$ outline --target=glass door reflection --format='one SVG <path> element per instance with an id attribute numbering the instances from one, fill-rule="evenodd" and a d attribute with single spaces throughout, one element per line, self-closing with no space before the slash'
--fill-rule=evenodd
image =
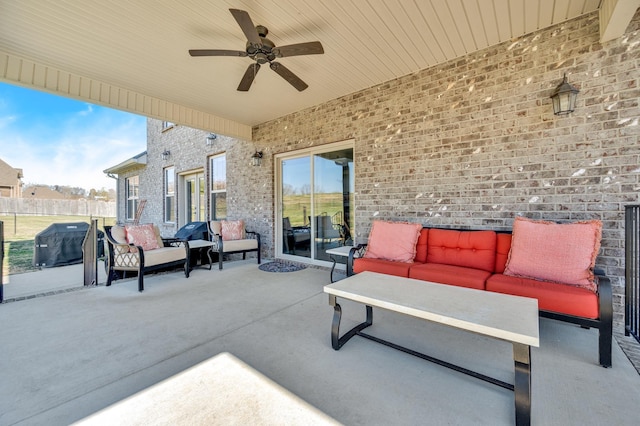
<path id="1" fill-rule="evenodd" d="M 310 224 L 311 206 L 311 190 L 310 171 L 311 164 L 309 156 L 284 160 L 281 164 L 282 180 L 281 196 L 282 225 L 283 253 L 307 258 L 311 258 L 311 228 Z"/>
<path id="2" fill-rule="evenodd" d="M 313 223 L 315 251 L 315 259 L 322 260 L 331 260 L 325 250 L 353 243 L 351 237 L 351 226 L 353 222 L 353 213 L 351 207 L 353 203 L 353 148 L 323 153 L 314 155 L 314 170 L 313 203 L 314 219 Z M 346 259 L 336 259 L 343 264 Z"/>

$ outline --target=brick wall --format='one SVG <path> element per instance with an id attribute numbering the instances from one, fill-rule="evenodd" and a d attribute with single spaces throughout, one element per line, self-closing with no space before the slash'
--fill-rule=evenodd
<path id="1" fill-rule="evenodd" d="M 174 166 L 177 174 L 205 171 L 205 182 L 209 181 L 208 159 L 213 155 L 225 153 L 227 164 L 227 218 L 232 219 L 244 219 L 247 229 L 261 233 L 269 238 L 272 221 L 273 189 L 273 172 L 267 160 L 261 168 L 251 166 L 251 157 L 257 148 L 251 143 L 222 135 L 218 135 L 211 147 L 205 143 L 209 132 L 182 126 L 177 126 L 163 131 L 161 121 L 149 118 L 147 126 L 147 142 L 148 164 L 140 173 L 140 199 L 146 199 L 147 203 L 140 222 L 152 222 L 158 224 L 164 236 L 173 236 L 179 228 L 186 223 L 182 207 L 184 192 L 180 179 L 176 179 L 177 191 L 176 199 L 178 223 L 164 223 L 163 199 L 163 174 L 166 167 Z M 205 192 L 206 218 L 209 219 L 209 188 L 208 183 Z M 162 160 L 162 154 L 167 149 L 171 154 L 167 160 Z M 265 247 L 264 253 L 268 255 L 271 243 Z"/>
<path id="2" fill-rule="evenodd" d="M 348 139 L 355 138 L 356 196 L 356 239 L 366 239 L 372 219 L 408 220 L 428 225 L 499 229 L 510 228 L 516 215 L 558 221 L 571 221 L 598 218 L 604 222 L 602 248 L 598 263 L 612 279 L 617 328 L 623 322 L 624 266 L 624 205 L 640 201 L 640 109 L 638 105 L 640 72 L 640 13 L 635 16 L 624 37 L 600 45 L 597 12 L 554 27 L 534 33 L 255 127 L 253 143 L 265 150 L 265 164 L 270 162 L 271 154 Z M 266 165 L 237 181 L 247 185 L 238 212 L 260 221 L 273 221 L 273 176 Z M 549 97 L 566 72 L 569 82 L 580 89 L 576 111 L 568 116 L 554 116 Z M 272 256 L 273 231 L 266 223 L 265 238 Z"/>

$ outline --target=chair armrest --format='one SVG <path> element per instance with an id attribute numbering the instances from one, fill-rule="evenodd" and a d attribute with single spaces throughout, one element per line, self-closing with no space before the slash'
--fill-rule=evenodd
<path id="1" fill-rule="evenodd" d="M 104 237 L 106 238 L 109 248 L 109 253 L 108 260 L 110 270 L 116 269 L 120 267 L 129 268 L 137 268 L 144 265 L 144 251 L 142 247 L 129 243 L 118 243 L 111 235 L 112 226 L 106 226 Z"/>
<path id="2" fill-rule="evenodd" d="M 612 298 L 612 289 L 610 279 L 606 276 L 602 270 L 595 270 L 595 278 L 597 286 L 597 290 L 599 305 L 599 312 L 600 320 L 612 322 L 613 313 Z"/>
<path id="3" fill-rule="evenodd" d="M 347 263 L 347 276 L 350 276 L 354 274 L 353 269 L 354 259 L 356 258 L 363 257 L 367 244 L 360 244 L 353 247 L 349 252 Z"/>
<path id="4" fill-rule="evenodd" d="M 245 233 L 247 236 L 257 240 L 259 249 L 261 246 L 261 237 L 259 233 L 254 231 L 249 231 L 245 229 Z"/>

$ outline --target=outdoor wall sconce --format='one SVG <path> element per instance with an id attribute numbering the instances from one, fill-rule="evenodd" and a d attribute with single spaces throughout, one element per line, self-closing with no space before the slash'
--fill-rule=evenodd
<path id="1" fill-rule="evenodd" d="M 206 138 L 206 145 L 208 146 L 212 146 L 217 138 L 217 135 L 213 133 L 210 133 Z"/>
<path id="2" fill-rule="evenodd" d="M 169 150 L 164 150 L 166 151 L 163 151 L 161 155 L 162 155 L 162 159 L 166 161 L 167 160 L 168 160 L 171 154 Z"/>
<path id="3" fill-rule="evenodd" d="M 558 85 L 551 97 L 553 104 L 554 114 L 559 115 L 571 113 L 575 110 L 575 106 L 577 95 L 580 91 L 567 82 L 566 73 L 564 76 L 562 83 Z"/>
<path id="4" fill-rule="evenodd" d="M 252 156 L 252 162 L 253 166 L 261 166 L 261 161 L 263 157 L 263 152 L 261 151 L 256 151 Z"/>

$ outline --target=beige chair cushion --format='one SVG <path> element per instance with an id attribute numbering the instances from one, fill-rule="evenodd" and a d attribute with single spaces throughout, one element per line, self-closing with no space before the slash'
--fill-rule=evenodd
<path id="1" fill-rule="evenodd" d="M 215 221 L 210 221 L 210 227 L 213 232 L 217 235 L 221 235 L 222 230 L 222 226 L 221 221 L 217 221 L 213 220 Z"/>
<path id="2" fill-rule="evenodd" d="M 144 252 L 145 266 L 153 266 L 157 265 L 185 259 L 186 257 L 186 252 L 184 247 L 163 247 L 161 248 Z"/>
<path id="3" fill-rule="evenodd" d="M 164 242 L 160 233 L 160 231 L 157 225 L 154 224 L 154 229 L 158 243 L 158 245 L 160 248 L 164 247 Z"/>
<path id="4" fill-rule="evenodd" d="M 223 246 L 223 252 L 229 252 L 236 251 L 258 249 L 258 241 L 255 239 L 244 239 L 242 240 L 236 240 L 224 241 Z"/>
<path id="5" fill-rule="evenodd" d="M 125 229 L 123 226 L 113 226 L 111 229 L 111 235 L 116 242 L 122 244 L 127 244 Z"/>

